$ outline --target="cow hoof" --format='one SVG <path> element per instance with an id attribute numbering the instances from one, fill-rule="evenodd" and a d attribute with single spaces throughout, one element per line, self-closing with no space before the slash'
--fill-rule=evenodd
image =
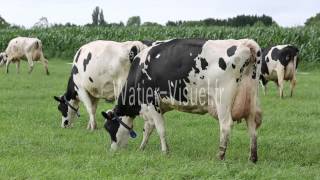
<path id="1" fill-rule="evenodd" d="M 258 157 L 256 156 L 251 156 L 249 159 L 250 161 L 256 164 L 257 160 L 258 162 Z"/>
<path id="2" fill-rule="evenodd" d="M 216 156 L 218 159 L 222 161 L 225 160 L 225 153 L 223 152 L 219 152 Z"/>
<path id="3" fill-rule="evenodd" d="M 49 76 L 51 74 L 48 72 L 45 74 Z"/>
<path id="4" fill-rule="evenodd" d="M 163 151 L 162 152 L 163 155 L 168 155 L 169 153 L 169 151 L 167 150 Z"/>

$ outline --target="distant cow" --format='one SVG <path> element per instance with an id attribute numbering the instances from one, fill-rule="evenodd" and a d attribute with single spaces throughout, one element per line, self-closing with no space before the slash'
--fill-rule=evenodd
<path id="1" fill-rule="evenodd" d="M 29 73 L 31 73 L 33 69 L 34 64 L 34 61 L 40 61 L 43 65 L 45 69 L 46 74 L 49 75 L 48 66 L 48 60 L 44 57 L 42 49 L 43 49 L 42 43 L 39 39 L 35 38 L 19 37 L 12 39 L 9 43 L 5 51 L 6 52 L 1 53 L 0 56 L 0 65 L 6 64 L 6 73 L 10 72 L 9 71 L 9 66 L 11 62 L 16 63 L 17 74 L 18 72 L 19 74 L 20 64 L 20 60 L 25 57 L 27 59 L 29 66 Z"/>
<path id="2" fill-rule="evenodd" d="M 261 61 L 261 51 L 259 46 L 255 41 L 247 39 L 239 40 L 217 40 L 175 39 L 147 48 L 137 55 L 133 62 L 127 79 L 127 83 L 122 90 L 119 96 L 117 105 L 114 109 L 101 113 L 106 118 L 105 127 L 111 138 L 111 148 L 114 149 L 127 145 L 129 134 L 132 137 L 136 136 L 133 130 L 133 120 L 137 115 L 141 115 L 145 120 L 143 143 L 139 147 L 143 149 L 154 127 L 156 128 L 161 140 L 161 148 L 163 152 L 168 152 L 165 134 L 164 119 L 163 114 L 174 109 L 186 112 L 202 114 L 209 113 L 214 117 L 219 119 L 220 131 L 220 143 L 218 157 L 224 160 L 229 135 L 233 121 L 240 120 L 245 117 L 248 126 L 251 142 L 251 154 L 250 158 L 253 162 L 257 162 L 257 137 L 256 130 L 261 123 L 261 113 L 257 103 L 258 99 L 257 95 Z"/>
<path id="3" fill-rule="evenodd" d="M 78 114 L 79 102 L 83 102 L 89 114 L 89 120 L 87 128 L 92 130 L 96 128 L 95 114 L 99 98 L 100 99 L 113 100 L 115 96 L 115 90 L 120 89 L 121 91 L 121 86 L 125 81 L 127 77 L 131 63 L 135 56 L 143 49 L 147 47 L 143 42 L 137 41 L 119 42 L 98 40 L 100 41 L 94 41 L 82 46 L 77 52 L 74 58 L 73 64 L 66 92 L 60 97 L 55 96 L 54 98 L 60 103 L 58 107 L 59 110 L 62 114 L 62 120 L 61 127 L 70 127 L 75 115 Z"/>
<path id="4" fill-rule="evenodd" d="M 269 48 L 263 49 L 263 56 L 261 70 L 261 75 L 260 79 L 264 90 L 264 94 L 266 94 L 266 86 L 269 80 L 274 81 L 277 85 L 279 89 L 279 93 L 281 98 L 283 97 L 283 92 L 284 80 L 291 82 L 291 96 L 292 98 L 294 88 L 296 84 L 296 72 L 298 64 L 298 56 L 299 50 L 295 47 L 291 45 L 279 45 Z"/>

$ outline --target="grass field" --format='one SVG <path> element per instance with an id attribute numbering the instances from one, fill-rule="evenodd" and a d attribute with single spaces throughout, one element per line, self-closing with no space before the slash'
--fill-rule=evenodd
<path id="1" fill-rule="evenodd" d="M 255 165 L 248 161 L 249 149 L 249 140 L 246 129 L 245 123 L 234 124 L 226 160 L 222 161 L 217 160 L 215 155 L 218 149 L 218 122 L 208 115 L 203 116 L 177 112 L 170 112 L 165 115 L 166 119 L 167 136 L 170 150 L 169 155 L 163 155 L 160 150 L 160 142 L 156 131 L 152 136 L 144 153 L 137 150 L 142 138 L 142 130 L 143 120 L 139 118 L 135 120 L 135 127 L 138 137 L 130 140 L 128 148 L 116 153 L 109 151 L 110 141 L 109 137 L 103 127 L 103 119 L 99 111 L 111 108 L 113 104 L 108 104 L 103 101 L 100 102 L 97 117 L 99 130 L 93 132 L 87 131 L 86 127 L 88 116 L 83 106 L 81 106 L 81 117 L 75 122 L 74 129 L 60 129 L 61 116 L 57 109 L 57 104 L 51 96 L 63 94 L 71 68 L 64 60 L 51 60 L 49 66 L 50 76 L 45 75 L 41 64 L 37 64 L 32 74 L 28 76 L 26 62 L 22 63 L 21 74 L 16 74 L 13 64 L 9 75 L 4 74 L 4 68 L 0 69 L 0 179 L 108 179 L 112 178 L 141 179 L 197 179 L 201 178 L 224 179 L 320 179 L 320 101 L 319 97 L 320 71 L 302 72 L 298 74 L 298 83 L 294 97 L 280 100 L 274 84 L 269 84 L 269 94 L 265 96 L 261 95 L 261 102 L 264 114 L 262 126 L 259 131 L 258 142 L 259 162 Z M 284 93 L 289 94 L 288 87 Z"/>

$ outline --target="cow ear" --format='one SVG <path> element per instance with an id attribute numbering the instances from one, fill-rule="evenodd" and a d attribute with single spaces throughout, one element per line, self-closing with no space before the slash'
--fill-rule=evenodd
<path id="1" fill-rule="evenodd" d="M 56 96 L 53 97 L 56 101 L 61 102 L 61 98 Z"/>
<path id="2" fill-rule="evenodd" d="M 132 63 L 132 62 L 137 54 L 138 54 L 138 48 L 135 46 L 133 46 L 130 51 L 129 54 L 129 59 L 131 63 Z"/>
<path id="3" fill-rule="evenodd" d="M 103 111 L 101 113 L 104 118 L 109 119 L 109 117 L 107 113 Z"/>

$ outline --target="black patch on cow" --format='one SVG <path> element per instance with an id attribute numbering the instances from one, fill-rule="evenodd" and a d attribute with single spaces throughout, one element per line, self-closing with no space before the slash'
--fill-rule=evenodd
<path id="1" fill-rule="evenodd" d="M 237 46 L 233 45 L 235 46 L 231 46 L 231 47 L 227 49 L 227 55 L 230 57 L 234 55 L 236 50 L 237 50 Z"/>
<path id="2" fill-rule="evenodd" d="M 256 79 L 257 65 L 255 64 L 253 64 L 253 70 L 252 79 Z"/>
<path id="3" fill-rule="evenodd" d="M 264 87 L 268 82 L 268 80 L 261 74 L 259 79 L 260 79 Z"/>
<path id="4" fill-rule="evenodd" d="M 267 64 L 270 60 L 269 61 L 269 57 L 267 57 L 268 54 L 271 49 L 271 47 L 267 48 L 263 48 L 262 51 L 262 61 L 261 68 L 261 72 L 263 75 L 268 74 L 269 74 L 269 72 Z"/>
<path id="5" fill-rule="evenodd" d="M 140 42 L 149 47 L 152 46 L 152 45 L 154 41 L 147 40 L 144 40 L 140 41 Z"/>
<path id="6" fill-rule="evenodd" d="M 284 66 L 286 67 L 289 63 L 289 62 L 294 60 L 294 56 L 295 57 L 297 56 L 299 51 L 296 47 L 292 46 L 287 46 L 280 50 L 278 60 L 279 58 L 280 63 Z"/>
<path id="7" fill-rule="evenodd" d="M 198 69 L 195 65 L 193 68 L 196 74 L 200 73 L 199 67 Z"/>
<path id="8" fill-rule="evenodd" d="M 157 107 L 158 97 L 164 98 L 165 97 L 173 97 L 176 101 L 183 102 L 187 102 L 187 93 L 186 84 L 190 82 L 188 78 L 190 72 L 193 70 L 197 73 L 199 73 L 200 69 L 196 67 L 197 61 L 201 64 L 200 57 L 198 55 L 202 53 L 202 48 L 206 40 L 184 39 L 175 39 L 152 47 L 147 54 L 146 58 L 150 57 L 150 61 L 141 60 L 140 57 L 136 57 L 132 63 L 128 76 L 127 82 L 127 86 L 124 86 L 118 98 L 118 105 L 115 110 L 117 115 L 120 116 L 126 115 L 127 116 L 134 117 L 139 114 L 141 108 L 140 104 L 152 104 Z M 129 97 L 133 94 L 136 98 L 132 99 L 131 103 Z M 140 66 L 140 60 L 145 62 L 145 67 L 142 63 Z M 162 55 L 156 59 L 158 54 Z M 132 88 L 137 90 L 133 91 L 130 91 Z M 171 86 L 171 81 L 174 86 Z M 189 56 L 191 52 L 192 56 Z M 203 63 L 205 68 L 205 63 Z"/>
<path id="9" fill-rule="evenodd" d="M 117 142 L 117 140 L 116 135 L 118 130 L 120 126 L 120 125 L 119 121 L 118 121 L 114 119 L 113 119 L 115 115 L 114 116 L 114 112 L 111 111 L 107 113 L 103 112 L 102 113 L 102 114 L 106 119 L 104 126 L 105 130 L 106 129 L 110 136 L 112 141 Z"/>
<path id="10" fill-rule="evenodd" d="M 260 64 L 262 62 L 259 60 L 258 59 L 257 64 Z"/>
<path id="11" fill-rule="evenodd" d="M 200 57 L 201 66 L 202 70 L 206 70 L 208 65 L 208 63 L 205 58 Z"/>
<path id="12" fill-rule="evenodd" d="M 90 77 L 89 76 L 89 81 L 93 83 L 93 79 Z"/>
<path id="13" fill-rule="evenodd" d="M 92 56 L 91 52 L 89 52 L 87 56 L 88 57 L 84 59 L 83 63 L 84 69 L 84 73 L 86 70 L 86 68 L 90 61 Z"/>
<path id="14" fill-rule="evenodd" d="M 244 70 L 245 66 L 245 63 L 240 69 L 240 74 L 242 74 Z"/>
<path id="15" fill-rule="evenodd" d="M 71 72 L 71 75 L 74 75 L 78 73 L 78 69 L 76 65 L 73 65 Z"/>
<path id="16" fill-rule="evenodd" d="M 77 54 L 75 60 L 75 62 L 79 62 L 78 61 L 81 51 L 81 49 L 80 49 Z"/>
<path id="17" fill-rule="evenodd" d="M 277 61 L 279 57 L 280 50 L 277 48 L 273 48 L 272 52 L 271 53 L 271 58 L 275 61 Z"/>
<path id="18" fill-rule="evenodd" d="M 265 61 L 263 57 L 261 67 L 261 73 L 264 74 L 269 74 L 268 65 L 267 67 L 266 59 Z"/>
<path id="19" fill-rule="evenodd" d="M 220 57 L 219 60 L 219 66 L 222 70 L 226 70 L 226 63 L 222 57 Z"/>
<path id="20" fill-rule="evenodd" d="M 257 53 L 257 57 L 260 57 L 261 56 L 261 52 L 260 49 Z"/>
<path id="21" fill-rule="evenodd" d="M 204 79 L 204 78 L 203 74 L 201 77 L 200 75 L 200 79 Z"/>
<path id="22" fill-rule="evenodd" d="M 38 41 L 36 41 L 35 44 L 35 49 L 38 49 L 40 46 Z"/>
<path id="23" fill-rule="evenodd" d="M 131 62 L 135 59 L 134 58 L 138 53 L 138 48 L 135 46 L 133 46 L 130 51 L 129 54 L 129 59 L 131 63 L 133 63 Z"/>
<path id="24" fill-rule="evenodd" d="M 78 94 L 76 90 L 75 91 L 75 87 L 77 87 L 73 80 L 73 71 L 70 76 L 68 81 L 67 90 L 64 94 L 63 96 L 65 96 L 67 101 L 74 100 L 76 99 Z M 58 109 L 61 113 L 63 117 L 67 117 L 68 109 L 68 107 L 66 103 L 64 98 L 61 97 L 61 100 L 58 106 Z"/>
<path id="25" fill-rule="evenodd" d="M 236 80 L 237 84 L 240 80 L 240 78 L 237 78 Z"/>
<path id="26" fill-rule="evenodd" d="M 235 69 L 236 67 L 236 65 L 234 64 L 232 64 L 232 68 Z"/>

